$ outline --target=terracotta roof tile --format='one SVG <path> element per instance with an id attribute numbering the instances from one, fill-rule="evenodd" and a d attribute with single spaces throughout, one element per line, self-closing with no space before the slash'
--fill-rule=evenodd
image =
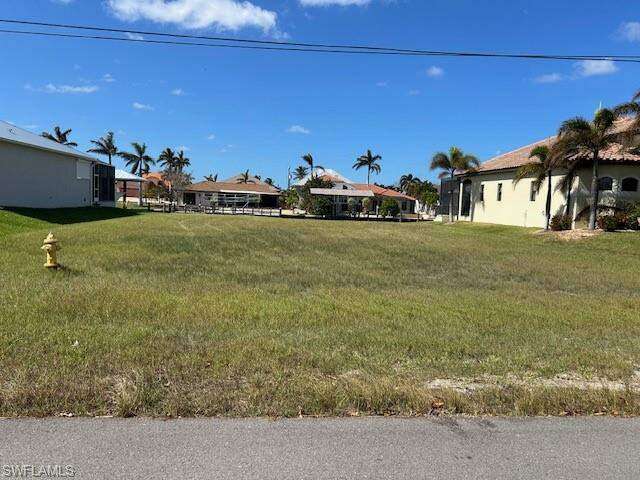
<path id="1" fill-rule="evenodd" d="M 358 190 L 370 190 L 376 195 L 396 198 L 408 200 L 412 201 L 416 201 L 416 199 L 408 195 L 402 193 L 395 190 L 389 189 L 373 184 L 351 184 Z"/>
<path id="2" fill-rule="evenodd" d="M 476 170 L 478 172 L 485 172 L 517 168 L 525 164 L 537 161 L 533 159 L 529 158 L 532 150 L 537 147 L 544 145 L 551 146 L 558 137 L 554 136 L 497 156 L 480 165 Z M 627 152 L 623 152 L 621 146 L 614 146 L 601 153 L 601 160 L 607 162 L 636 162 L 640 163 L 640 155 L 631 154 Z M 622 130 L 629 124 L 630 120 L 626 119 L 618 121 L 618 129 Z"/>
<path id="3" fill-rule="evenodd" d="M 203 181 L 191 185 L 186 188 L 186 191 L 205 192 L 247 192 L 273 195 L 281 192 L 276 188 L 263 182 L 247 183 L 214 182 L 207 181 Z"/>

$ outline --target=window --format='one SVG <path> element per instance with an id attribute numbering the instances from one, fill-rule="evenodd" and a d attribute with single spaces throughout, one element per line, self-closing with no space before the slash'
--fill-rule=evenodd
<path id="1" fill-rule="evenodd" d="M 530 193 L 530 200 L 531 202 L 535 202 L 536 201 L 537 193 L 538 193 L 537 190 L 535 183 L 536 182 L 531 182 Z"/>
<path id="2" fill-rule="evenodd" d="M 613 189 L 613 179 L 610 177 L 601 177 L 598 182 L 600 192 L 601 191 L 612 191 Z"/>
<path id="3" fill-rule="evenodd" d="M 86 180 L 91 178 L 91 163 L 85 161 L 77 160 L 76 163 L 76 178 L 79 179 Z"/>
<path id="4" fill-rule="evenodd" d="M 481 203 L 482 201 L 483 203 L 485 199 L 484 194 L 485 186 L 486 185 L 482 184 L 480 186 L 480 191 L 479 195 Z"/>
<path id="5" fill-rule="evenodd" d="M 404 211 L 408 210 L 407 209 L 407 203 L 408 202 L 404 201 L 402 203 L 401 209 Z"/>
<path id="6" fill-rule="evenodd" d="M 502 201 L 502 189 L 503 185 L 502 183 L 498 183 L 497 196 L 497 201 L 500 202 Z"/>
<path id="7" fill-rule="evenodd" d="M 621 190 L 624 192 L 637 192 L 638 190 L 638 183 L 639 185 L 638 179 L 631 177 L 627 177 L 629 178 L 624 178 L 621 183 Z"/>

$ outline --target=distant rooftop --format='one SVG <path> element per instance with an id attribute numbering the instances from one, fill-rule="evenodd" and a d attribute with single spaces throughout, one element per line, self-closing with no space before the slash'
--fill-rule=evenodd
<path id="1" fill-rule="evenodd" d="M 353 183 L 351 180 L 345 177 L 338 172 L 332 169 L 326 168 L 328 169 L 315 168 L 314 171 L 295 183 L 294 186 L 302 186 L 306 184 L 312 177 L 312 175 L 328 180 L 332 181 L 334 183 Z"/>

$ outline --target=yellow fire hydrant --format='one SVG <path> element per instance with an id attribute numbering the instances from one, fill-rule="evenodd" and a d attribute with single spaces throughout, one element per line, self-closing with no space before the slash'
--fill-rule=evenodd
<path id="1" fill-rule="evenodd" d="M 58 241 L 55 237 L 51 231 L 44 241 L 44 245 L 40 248 L 45 251 L 47 256 L 47 262 L 43 265 L 47 268 L 59 268 L 60 266 L 57 262 L 57 252 L 62 248 L 58 245 Z"/>

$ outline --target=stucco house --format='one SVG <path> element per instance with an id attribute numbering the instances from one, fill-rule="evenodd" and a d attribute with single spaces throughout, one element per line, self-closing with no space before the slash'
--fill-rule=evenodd
<path id="1" fill-rule="evenodd" d="M 449 217 L 449 194 L 454 195 L 454 213 L 461 221 L 467 221 L 543 228 L 545 224 L 545 209 L 547 190 L 546 182 L 537 192 L 534 188 L 532 179 L 525 178 L 518 183 L 514 181 L 517 170 L 520 166 L 536 160 L 530 158 L 531 151 L 537 146 L 553 144 L 557 137 L 551 137 L 497 156 L 480 165 L 475 171 L 457 175 L 453 182 L 447 179 L 443 180 L 441 187 L 441 201 L 439 213 L 444 219 Z M 599 208 L 616 208 L 626 203 L 640 201 L 640 156 L 625 152 L 619 145 L 601 153 L 599 171 Z M 569 195 L 561 192 L 559 185 L 565 173 L 561 168 L 552 173 L 552 192 L 551 215 L 569 213 L 573 221 L 574 227 L 587 221 L 590 202 L 591 166 L 585 165 L 575 176 Z M 626 119 L 619 122 L 619 128 L 624 128 Z"/>
<path id="2" fill-rule="evenodd" d="M 203 181 L 188 186 L 184 191 L 179 194 L 179 204 L 183 205 L 233 207 L 237 208 L 248 207 L 277 208 L 281 191 L 276 187 L 266 183 L 256 177 L 249 178 L 246 183 L 240 181 L 241 176 L 238 175 L 219 182 Z"/>
<path id="3" fill-rule="evenodd" d="M 5 122 L 0 122 L 0 206 L 9 207 L 49 208 L 76 207 L 96 205 L 115 206 L 115 171 L 114 167 L 76 150 Z"/>
<path id="4" fill-rule="evenodd" d="M 354 182 L 343 176 L 334 170 L 328 169 L 317 169 L 314 175 L 333 184 L 333 188 L 310 188 L 311 195 L 322 196 L 330 198 L 334 207 L 334 216 L 348 215 L 348 202 L 350 198 L 357 200 L 361 205 L 365 198 L 369 198 L 371 213 L 377 213 L 383 201 L 388 198 L 396 201 L 400 210 L 403 215 L 408 215 L 416 213 L 416 199 L 412 197 L 392 189 L 386 188 L 373 184 L 365 184 Z M 296 187 L 301 188 L 311 179 L 311 175 L 309 175 L 295 184 Z"/>

